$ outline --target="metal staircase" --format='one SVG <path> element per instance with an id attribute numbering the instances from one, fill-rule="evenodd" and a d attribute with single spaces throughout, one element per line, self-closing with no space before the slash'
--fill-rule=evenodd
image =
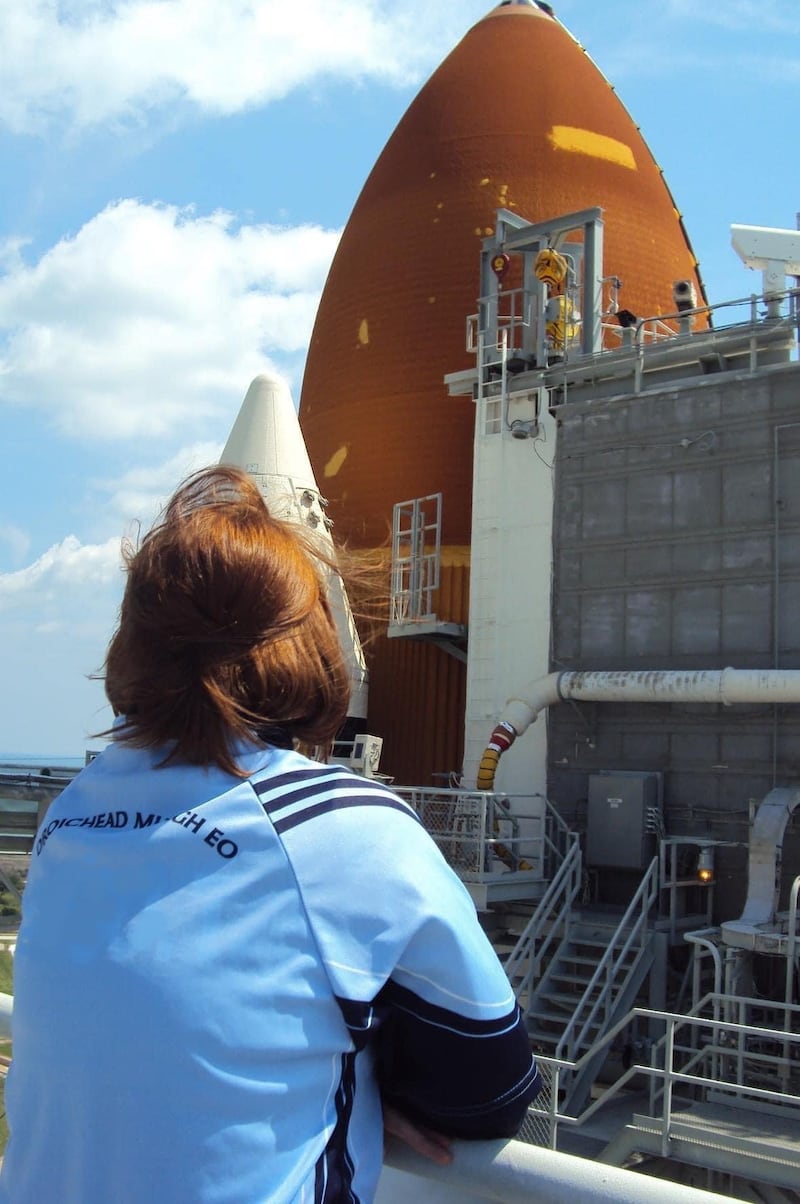
<path id="1" fill-rule="evenodd" d="M 654 858 L 626 911 L 614 928 L 583 917 L 572 907 L 579 893 L 582 879 L 580 848 L 576 841 L 505 964 L 515 989 L 535 1047 L 541 1053 L 568 1063 L 582 1062 L 579 1070 L 566 1068 L 559 1078 L 562 1091 L 561 1111 L 574 1115 L 582 1109 L 608 1051 L 604 1046 L 587 1059 L 583 1058 L 632 1007 L 654 961 L 654 934 L 649 917 L 658 895 L 658 860 Z"/>

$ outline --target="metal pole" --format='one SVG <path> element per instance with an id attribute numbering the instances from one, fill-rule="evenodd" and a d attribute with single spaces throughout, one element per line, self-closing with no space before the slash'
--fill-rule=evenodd
<path id="1" fill-rule="evenodd" d="M 785 987 L 785 1003 L 791 1006 L 793 993 L 794 966 L 797 946 L 797 927 L 798 895 L 800 891 L 800 876 L 796 876 L 793 882 L 790 894 L 789 923 L 786 955 L 787 961 Z"/>
<path id="2" fill-rule="evenodd" d="M 667 1029 L 665 1047 L 664 1087 L 661 1152 L 663 1157 L 669 1157 L 669 1151 L 672 1103 L 674 1055 L 674 1037 L 675 1021 L 670 1017 L 667 1021 Z"/>

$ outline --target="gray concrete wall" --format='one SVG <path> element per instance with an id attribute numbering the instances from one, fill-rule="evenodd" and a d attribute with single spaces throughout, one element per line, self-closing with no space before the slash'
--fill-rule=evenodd
<path id="1" fill-rule="evenodd" d="M 800 667 L 800 365 L 794 362 L 752 377 L 719 374 L 652 393 L 593 402 L 569 401 L 559 408 L 554 535 L 553 668 L 601 668 Z M 774 784 L 800 783 L 800 707 L 630 706 L 598 704 L 552 708 L 549 717 L 549 794 L 568 820 L 583 825 L 589 774 L 603 768 L 662 771 L 667 831 L 746 841 L 751 800 L 760 800 Z M 718 900 L 725 918 L 738 912 L 746 884 L 745 852 L 734 849 L 720 860 Z M 791 830 L 784 846 L 784 878 L 800 873 L 800 838 Z"/>

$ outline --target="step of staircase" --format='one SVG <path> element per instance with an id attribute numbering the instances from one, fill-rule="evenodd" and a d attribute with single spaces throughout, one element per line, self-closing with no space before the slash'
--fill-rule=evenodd
<path id="1" fill-rule="evenodd" d="M 557 968 L 550 975 L 551 979 L 559 982 L 575 984 L 585 988 L 591 979 L 591 975 L 582 975 L 559 971 Z"/>
<path id="2" fill-rule="evenodd" d="M 576 950 L 590 947 L 585 942 L 581 942 L 573 940 L 571 940 L 569 948 L 562 953 L 562 960 L 568 961 L 572 961 L 579 964 L 596 966 L 600 959 L 607 945 L 603 944 L 598 944 L 594 946 L 595 950 L 594 954 L 586 953 L 581 953 Z M 635 950 L 630 950 L 625 957 L 631 960 L 635 954 Z"/>

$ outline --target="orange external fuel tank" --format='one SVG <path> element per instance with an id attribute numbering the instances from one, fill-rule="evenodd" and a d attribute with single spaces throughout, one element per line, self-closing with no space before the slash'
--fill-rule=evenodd
<path id="1" fill-rule="evenodd" d="M 470 400 L 448 397 L 443 375 L 475 366 L 465 340 L 466 317 L 476 310 L 481 240 L 492 232 L 497 208 L 511 209 L 532 223 L 598 205 L 604 210 L 604 273 L 621 278 L 620 305 L 642 316 L 673 312 L 673 282 L 690 279 L 704 298 L 696 260 L 662 173 L 632 119 L 607 80 L 546 4 L 514 0 L 497 6 L 470 31 L 426 83 L 401 120 L 371 172 L 344 231 L 322 297 L 310 345 L 301 396 L 300 420 L 318 484 L 327 496 L 336 532 L 353 548 L 388 547 L 394 503 L 442 491 L 442 584 L 436 606 L 438 618 L 467 623 L 474 409 Z M 399 781 L 435 784 L 462 762 L 465 666 L 440 649 L 406 640 L 378 638 L 370 652 L 369 730 L 384 737 L 383 769 Z"/>

